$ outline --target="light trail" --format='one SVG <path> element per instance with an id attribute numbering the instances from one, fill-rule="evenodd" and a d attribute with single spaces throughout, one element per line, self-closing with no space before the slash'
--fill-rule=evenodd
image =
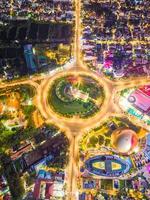
<path id="1" fill-rule="evenodd" d="M 33 86 L 36 90 L 36 98 L 37 106 L 46 123 L 52 123 L 57 125 L 60 129 L 64 131 L 70 142 L 69 164 L 67 168 L 68 176 L 68 184 L 67 186 L 68 200 L 76 199 L 76 193 L 78 192 L 77 183 L 77 178 L 79 174 L 79 167 L 78 163 L 79 159 L 79 141 L 83 134 L 92 128 L 100 124 L 107 119 L 112 116 L 127 117 L 120 108 L 118 103 L 115 98 L 117 93 L 122 90 L 126 88 L 134 87 L 140 86 L 146 84 L 150 84 L 150 79 L 147 77 L 142 77 L 132 78 L 125 80 L 115 80 L 113 81 L 106 78 L 104 74 L 98 74 L 88 69 L 86 65 L 82 62 L 81 41 L 81 17 L 80 19 L 81 11 L 81 0 L 75 0 L 75 31 L 74 50 L 75 62 L 74 60 L 66 65 L 61 71 L 56 71 L 41 75 L 31 77 L 29 80 L 25 79 L 16 80 L 9 83 L 1 83 L 0 88 L 14 87 L 14 86 L 26 84 Z M 70 119 L 65 118 L 55 113 L 50 107 L 47 100 L 49 89 L 55 79 L 67 74 L 84 74 L 92 77 L 98 81 L 101 86 L 103 86 L 105 94 L 105 99 L 101 109 L 96 115 L 88 119 L 81 119 L 74 117 Z M 14 14 L 13 13 L 13 0 L 10 0 L 10 15 Z M 140 42 L 143 44 L 143 41 L 133 41 L 134 45 Z M 111 43 L 113 41 L 107 41 L 107 44 Z M 41 80 L 40 84 L 35 82 Z M 134 119 L 134 124 L 138 121 Z M 106 41 L 102 42 L 106 44 Z"/>

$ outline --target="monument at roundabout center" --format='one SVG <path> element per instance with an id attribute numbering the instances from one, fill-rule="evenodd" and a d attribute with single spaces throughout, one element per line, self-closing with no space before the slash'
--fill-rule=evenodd
<path id="1" fill-rule="evenodd" d="M 87 75 L 81 74 L 70 74 L 55 79 L 49 89 L 48 98 L 48 102 L 52 110 L 61 116 L 70 118 L 74 116 L 76 116 L 80 118 L 87 118 L 94 115 L 95 114 L 99 111 L 103 103 L 105 97 L 103 88 L 99 83 L 99 82 L 92 77 Z"/>

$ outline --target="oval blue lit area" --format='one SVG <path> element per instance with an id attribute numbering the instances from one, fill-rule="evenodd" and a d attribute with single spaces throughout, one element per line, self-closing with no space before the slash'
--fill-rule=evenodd
<path id="1" fill-rule="evenodd" d="M 86 170 L 88 170 L 89 173 L 95 175 L 100 176 L 113 177 L 117 177 L 124 174 L 128 173 L 131 167 L 131 163 L 130 159 L 126 160 L 123 159 L 117 156 L 113 155 L 100 155 L 90 158 L 85 162 L 85 166 Z"/>

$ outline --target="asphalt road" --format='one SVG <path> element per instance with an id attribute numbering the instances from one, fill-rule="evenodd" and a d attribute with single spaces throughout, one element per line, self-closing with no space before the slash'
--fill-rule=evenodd
<path id="1" fill-rule="evenodd" d="M 126 117 L 121 110 L 116 99 L 116 93 L 126 88 L 143 85 L 146 84 L 150 84 L 150 78 L 146 77 L 141 78 L 141 77 L 124 80 L 112 81 L 108 79 L 102 74 L 98 74 L 94 72 L 89 70 L 87 66 L 82 62 L 81 55 L 81 38 L 82 30 L 80 13 L 81 15 L 81 4 L 80 0 L 75 0 L 75 24 L 74 55 L 75 59 L 60 71 L 43 75 L 39 75 L 33 76 L 28 79 L 22 79 L 10 82 L 1 83 L 0 88 L 5 88 L 9 86 L 14 86 L 22 84 L 28 84 L 34 87 L 37 91 L 36 96 L 36 104 L 41 114 L 47 123 L 54 123 L 63 130 L 64 130 L 70 141 L 70 160 L 67 168 L 68 174 L 68 183 L 67 185 L 68 199 L 77 199 L 76 197 L 78 193 L 77 184 L 77 178 L 79 174 L 78 157 L 79 159 L 79 141 L 85 131 L 86 131 L 101 123 L 110 116 L 115 116 Z M 67 74 L 82 74 L 89 75 L 95 79 L 103 86 L 105 93 L 105 99 L 101 109 L 96 115 L 88 119 L 82 119 L 75 117 L 67 119 L 55 113 L 50 107 L 47 100 L 49 89 L 52 83 L 55 79 Z M 41 81 L 40 84 L 35 81 Z"/>

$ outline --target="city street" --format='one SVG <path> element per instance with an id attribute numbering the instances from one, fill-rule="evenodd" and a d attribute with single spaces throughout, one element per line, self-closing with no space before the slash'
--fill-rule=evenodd
<path id="1" fill-rule="evenodd" d="M 40 112 L 46 123 L 52 123 L 57 125 L 61 129 L 65 132 L 71 143 L 70 148 L 70 160 L 67 171 L 68 171 L 68 185 L 67 183 L 68 191 L 68 200 L 71 199 L 71 200 L 76 199 L 76 195 L 78 194 L 77 181 L 78 174 L 79 170 L 78 162 L 79 158 L 78 156 L 79 152 L 79 141 L 83 134 L 84 133 L 97 125 L 101 123 L 110 116 L 127 117 L 121 109 L 117 100 L 117 93 L 122 90 L 127 88 L 140 86 L 146 84 L 150 84 L 150 79 L 147 77 L 140 78 L 142 77 L 133 78 L 129 80 L 115 80 L 115 81 L 108 79 L 102 74 L 98 74 L 90 70 L 83 62 L 81 58 L 82 57 L 81 46 L 81 36 L 82 32 L 81 19 L 80 15 L 81 13 L 81 0 L 75 0 L 75 25 L 74 54 L 75 57 L 72 63 L 69 63 L 67 67 L 62 69 L 58 72 L 54 72 L 53 74 L 41 75 L 32 76 L 29 80 L 25 79 L 9 82 L 4 82 L 0 84 L 0 89 L 8 87 L 13 87 L 19 85 L 28 84 L 32 86 L 36 89 L 36 95 L 35 99 L 36 105 Z M 92 77 L 97 80 L 100 85 L 104 88 L 105 96 L 104 102 L 99 112 L 95 115 L 87 119 L 80 119 L 79 117 L 65 118 L 59 115 L 52 110 L 48 102 L 48 95 L 49 89 L 52 84 L 54 80 L 65 75 L 70 75 L 74 74 L 76 75 L 80 74 L 84 74 Z M 133 122 L 137 123 L 136 118 Z M 141 125 L 146 126 L 142 122 Z M 150 127 L 146 127 L 146 128 L 150 130 Z"/>

